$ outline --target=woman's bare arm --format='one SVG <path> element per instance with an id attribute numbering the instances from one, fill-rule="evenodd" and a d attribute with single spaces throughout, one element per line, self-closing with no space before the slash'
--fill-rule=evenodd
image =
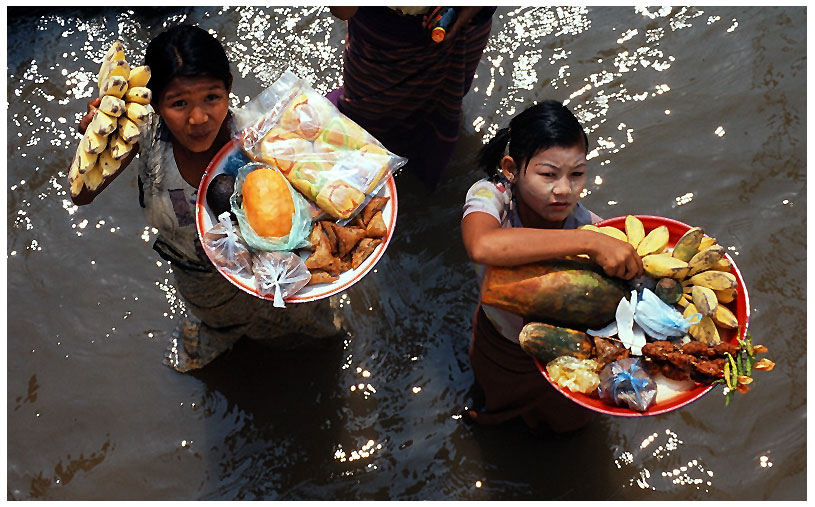
<path id="1" fill-rule="evenodd" d="M 464 217 L 461 224 L 464 246 L 471 260 L 481 264 L 499 266 L 512 266 L 558 258 L 585 254 L 602 267 L 608 275 L 628 279 L 642 274 L 642 263 L 634 248 L 629 244 L 601 233 L 586 230 L 568 229 L 502 228 L 494 217 L 484 212 L 473 212 Z"/>

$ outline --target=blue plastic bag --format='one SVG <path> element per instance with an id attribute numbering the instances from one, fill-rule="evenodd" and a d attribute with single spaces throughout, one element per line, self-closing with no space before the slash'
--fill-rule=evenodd
<path id="1" fill-rule="evenodd" d="M 690 326 L 699 322 L 703 316 L 699 313 L 695 313 L 685 318 L 672 306 L 665 303 L 649 289 L 644 288 L 638 300 L 634 314 L 634 320 L 643 330 L 647 335 L 656 340 L 665 340 L 671 337 L 679 337 L 687 333 Z"/>
<path id="2" fill-rule="evenodd" d="M 641 358 L 629 357 L 612 362 L 605 366 L 599 374 L 600 382 L 598 389 L 599 398 L 610 404 L 618 406 L 627 406 L 633 410 L 644 412 L 656 401 L 657 389 L 657 383 L 643 367 Z"/>

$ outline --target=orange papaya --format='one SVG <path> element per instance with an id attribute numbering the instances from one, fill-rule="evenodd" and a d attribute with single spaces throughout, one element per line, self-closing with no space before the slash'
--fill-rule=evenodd
<path id="1" fill-rule="evenodd" d="M 602 327 L 614 320 L 619 301 L 629 292 L 623 280 L 607 276 L 600 266 L 590 261 L 575 259 L 557 259 L 543 262 L 510 267 L 488 266 L 485 271 L 481 291 L 481 302 L 525 317 L 529 321 L 541 321 L 581 329 Z"/>
<path id="2" fill-rule="evenodd" d="M 520 347 L 528 354 L 537 358 L 545 364 L 558 357 L 566 355 L 575 357 L 579 359 L 589 359 L 592 355 L 592 340 L 586 333 L 572 329 L 560 327 L 538 322 L 530 322 L 525 325 L 519 335 Z"/>

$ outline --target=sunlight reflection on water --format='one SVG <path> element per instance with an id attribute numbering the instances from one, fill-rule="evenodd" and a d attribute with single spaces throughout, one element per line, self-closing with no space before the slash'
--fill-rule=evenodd
<path id="1" fill-rule="evenodd" d="M 386 494 L 402 499 L 542 498 L 561 484 L 532 472 L 549 449 L 536 440 L 524 441 L 509 458 L 504 451 L 518 435 L 481 434 L 464 423 L 458 405 L 470 400 L 466 353 L 473 296 L 461 281 L 464 261 L 455 240 L 439 248 L 437 230 L 454 238 L 462 194 L 475 170 L 458 161 L 448 194 L 427 209 L 405 207 L 416 216 L 399 224 L 403 238 L 364 283 L 340 297 L 341 308 L 355 317 L 358 329 L 343 340 L 327 375 L 305 361 L 295 364 L 282 381 L 271 374 L 248 386 L 238 374 L 183 376 L 152 368 L 186 307 L 174 288 L 171 268 L 148 248 L 158 231 L 145 226 L 136 202 L 135 177 L 111 187 L 105 207 L 75 207 L 66 193 L 67 160 L 80 137 L 75 128 L 95 90 L 96 63 L 115 36 L 125 40 L 128 59 L 140 60 L 146 46 L 146 33 L 177 22 L 201 23 L 224 42 L 238 85 L 233 87 L 232 104 L 240 107 L 288 68 L 308 80 L 323 94 L 341 83 L 342 26 L 321 7 L 227 7 L 186 9 L 155 17 L 155 26 L 142 26 L 140 14 L 128 9 L 108 16 L 47 14 L 34 23 L 37 47 L 29 56 L 18 41 L 9 70 L 7 212 L 10 315 L 41 305 L 49 317 L 9 323 L 9 398 L 18 393 L 21 401 L 9 410 L 9 498 L 24 499 L 89 498 L 96 494 L 232 497 L 323 496 L 356 499 Z M 798 252 L 787 244 L 806 249 L 795 218 L 803 214 L 805 173 L 797 168 L 805 116 L 797 111 L 797 97 L 783 88 L 805 71 L 805 54 L 789 63 L 802 29 L 778 38 L 773 30 L 790 26 L 784 11 L 771 10 L 760 23 L 745 10 L 701 7 L 621 8 L 615 11 L 575 6 L 501 8 L 467 103 L 464 141 L 477 147 L 536 97 L 564 99 L 585 125 L 593 144 L 589 157 L 594 172 L 582 197 L 606 209 L 660 209 L 707 224 L 726 243 L 729 254 L 745 258 L 757 326 L 773 336 L 775 349 L 790 353 L 790 367 L 799 359 L 779 317 L 794 315 L 806 292 L 796 285 Z M 757 424 L 748 400 L 730 407 L 728 418 L 741 418 L 734 430 L 705 425 L 725 416 L 692 410 L 637 424 L 605 419 L 590 442 L 574 441 L 568 445 L 600 457 L 588 467 L 594 475 L 618 471 L 599 484 L 596 495 L 648 500 L 655 491 L 683 499 L 727 498 L 715 489 L 761 479 L 760 494 L 783 498 L 787 484 L 773 463 L 807 464 L 797 449 L 806 446 L 786 419 Z M 789 415 L 805 400 L 756 389 L 758 399 Z M 650 148 L 669 144 L 678 166 L 653 172 Z M 99 478 L 148 477 L 151 486 L 117 490 Z M 695 164 L 715 158 L 718 179 L 694 176 Z M 712 57 L 699 66 L 712 45 L 733 44 L 725 58 Z M 408 279 L 404 286 L 376 286 L 375 279 L 393 282 L 386 266 Z M 654 181 L 647 193 L 620 181 Z M 749 437 L 734 444 L 722 436 L 738 430 Z M 755 75 L 737 62 L 754 57 Z M 720 77 L 742 95 L 716 87 Z M 180 403 L 194 413 L 166 413 Z M 731 460 L 739 459 L 746 470 L 733 473 Z M 433 308 L 416 312 L 432 293 Z M 563 497 L 576 498 L 586 491 L 566 490 Z M 757 227 L 782 223 L 770 234 Z M 778 57 L 763 50 L 775 43 Z M 767 132 L 755 134 L 758 120 Z"/>

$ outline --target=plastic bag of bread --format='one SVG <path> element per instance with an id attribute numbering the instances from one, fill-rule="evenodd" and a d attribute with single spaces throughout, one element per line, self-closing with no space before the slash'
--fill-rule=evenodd
<path id="1" fill-rule="evenodd" d="M 234 192 L 230 199 L 231 209 L 237 219 L 242 236 L 250 247 L 260 250 L 274 251 L 291 250 L 308 246 L 308 235 L 311 229 L 311 214 L 309 205 L 305 198 L 295 190 L 276 168 L 260 163 L 253 162 L 242 166 L 238 171 Z"/>
<path id="2" fill-rule="evenodd" d="M 350 218 L 360 209 L 368 197 L 376 193 L 392 174 L 408 161 L 388 151 L 380 142 L 343 114 L 327 99 L 312 89 L 308 83 L 287 71 L 273 84 L 238 112 L 238 124 L 242 129 L 243 149 L 255 160 L 276 167 L 298 191 L 333 218 L 343 220 Z"/>

